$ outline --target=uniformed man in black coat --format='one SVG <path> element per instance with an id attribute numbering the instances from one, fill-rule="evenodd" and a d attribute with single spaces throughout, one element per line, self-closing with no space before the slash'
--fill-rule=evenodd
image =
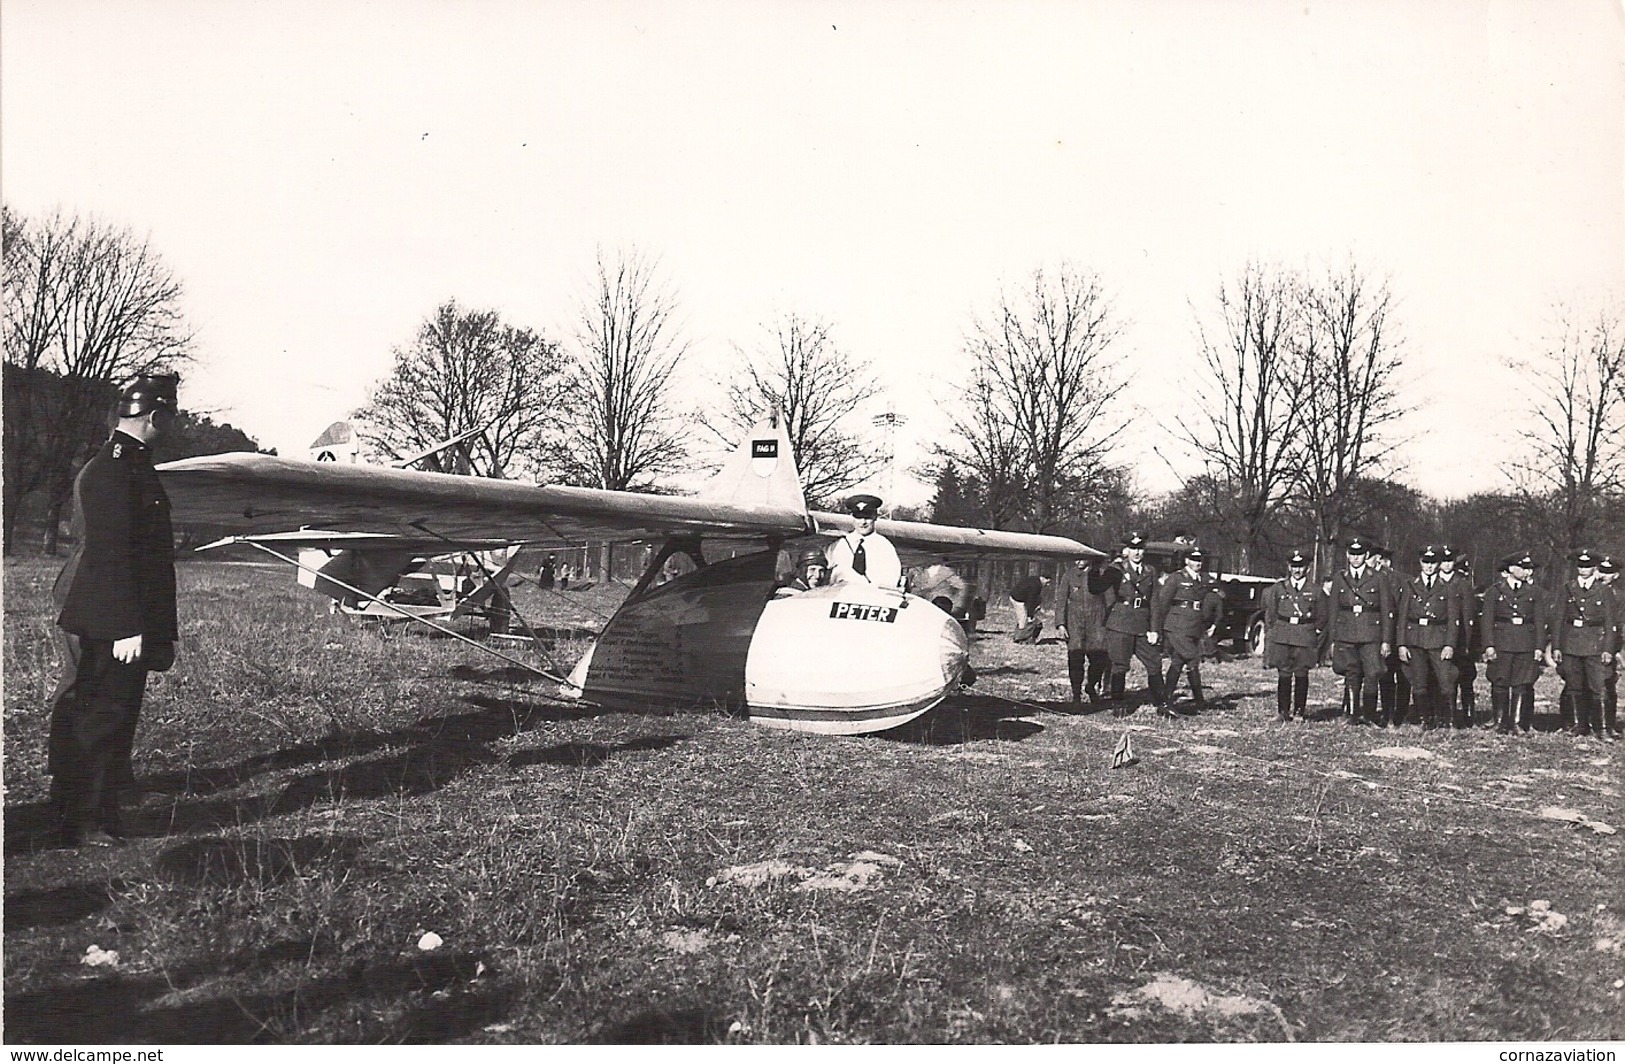
<path id="1" fill-rule="evenodd" d="M 1361 537 L 1353 537 L 1346 546 L 1347 568 L 1334 574 L 1328 594 L 1328 624 L 1331 631 L 1333 670 L 1345 678 L 1345 702 L 1350 711 L 1344 722 L 1352 724 L 1378 723 L 1378 690 L 1392 646 L 1391 620 L 1394 610 L 1389 580 L 1370 563 L 1370 545 Z"/>
<path id="2" fill-rule="evenodd" d="M 1132 660 L 1139 660 L 1145 670 L 1151 701 L 1163 716 L 1170 715 L 1165 703 L 1161 669 L 1160 634 L 1150 626 L 1151 601 L 1158 583 L 1158 572 L 1144 561 L 1146 538 L 1136 531 L 1124 537 L 1120 562 L 1116 565 L 1117 579 L 1106 593 L 1106 642 L 1110 663 L 1110 697 L 1119 703 L 1113 712 L 1116 716 L 1131 711 L 1121 703 L 1125 696 L 1127 671 Z"/>
<path id="3" fill-rule="evenodd" d="M 1618 626 L 1613 648 L 1613 659 L 1606 671 L 1603 692 L 1603 718 L 1605 731 L 1609 737 L 1617 739 L 1622 735 L 1617 714 L 1617 690 L 1621 656 L 1625 651 L 1625 596 L 1616 582 L 1620 567 L 1611 556 L 1604 556 L 1598 564 L 1598 577 L 1614 595 L 1614 610 Z"/>
<path id="4" fill-rule="evenodd" d="M 1385 670 L 1379 685 L 1379 700 L 1380 710 L 1377 723 L 1382 726 L 1397 724 L 1406 718 L 1412 703 L 1409 674 L 1400 660 L 1396 636 L 1384 661 Z M 1379 571 L 1388 583 L 1392 609 L 1396 610 L 1407 578 L 1393 567 L 1393 551 L 1382 544 L 1372 544 L 1370 564 Z M 1391 612 L 1388 618 L 1389 630 L 1393 632 L 1395 615 Z"/>
<path id="5" fill-rule="evenodd" d="M 1501 561 L 1501 577 L 1486 589 L 1479 624 L 1486 670 L 1491 686 L 1491 702 L 1497 733 L 1512 734 L 1515 726 L 1524 735 L 1531 731 L 1534 709 L 1533 686 L 1539 676 L 1547 637 L 1546 592 L 1532 581 L 1536 564 L 1528 552 L 1516 552 Z"/>
<path id="6" fill-rule="evenodd" d="M 74 683 L 62 711 L 53 715 L 52 758 L 53 792 L 64 840 L 70 844 L 113 845 L 122 837 L 118 788 L 121 766 L 127 765 L 148 672 L 166 670 L 172 662 L 177 631 L 173 540 L 168 499 L 152 466 L 150 446 L 175 418 L 177 377 L 144 375 L 121 393 L 118 425 L 107 442 L 79 473 L 74 486 L 75 521 L 84 531 L 65 570 L 67 591 L 57 624 L 78 638 L 80 651 Z"/>
<path id="7" fill-rule="evenodd" d="M 1572 735 L 1591 736 L 1606 740 L 1612 738 L 1603 727 L 1601 701 L 1608 666 L 1613 660 L 1613 647 L 1620 634 L 1614 596 L 1610 588 L 1598 577 L 1597 567 L 1601 559 L 1594 551 L 1582 550 L 1573 557 L 1577 575 L 1554 592 L 1551 634 L 1551 659 L 1564 682 L 1564 695 L 1571 700 L 1575 718 Z"/>
<path id="8" fill-rule="evenodd" d="M 1164 694 L 1170 709 L 1173 704 L 1181 671 L 1187 670 L 1194 703 L 1199 706 L 1206 704 L 1200 668 L 1204 641 L 1211 635 L 1222 607 L 1222 598 L 1216 583 L 1205 571 L 1205 554 L 1193 545 L 1185 552 L 1183 569 L 1166 577 L 1158 587 L 1152 601 L 1151 630 L 1162 632 L 1162 640 L 1169 662 L 1163 682 Z"/>
<path id="9" fill-rule="evenodd" d="M 1473 585 L 1473 577 L 1469 560 L 1448 544 L 1440 545 L 1439 579 L 1456 595 L 1461 616 L 1458 630 L 1461 641 L 1454 656 L 1457 673 L 1457 682 L 1451 695 L 1453 716 L 1465 717 L 1467 727 L 1472 725 L 1476 711 L 1475 685 L 1478 675 L 1476 660 L 1481 650 L 1477 643 L 1480 602 Z"/>
<path id="10" fill-rule="evenodd" d="M 1411 693 L 1424 730 L 1447 726 L 1467 727 L 1461 716 L 1450 711 L 1457 680 L 1456 651 L 1463 638 L 1460 633 L 1462 612 L 1457 591 L 1441 579 L 1439 571 L 1442 552 L 1430 545 L 1419 554 L 1420 574 L 1403 584 L 1398 606 L 1394 640 L 1398 645 L 1398 655 L 1408 675 Z M 1391 723 L 1399 725 L 1404 719 L 1397 715 Z"/>
<path id="11" fill-rule="evenodd" d="M 1263 593 L 1262 618 L 1264 625 L 1264 667 L 1278 670 L 1277 705 L 1278 720 L 1307 719 L 1307 700 L 1310 672 L 1317 662 L 1325 608 L 1319 588 L 1307 579 L 1309 559 L 1301 550 L 1294 550 L 1288 561 L 1289 576 L 1268 587 Z"/>

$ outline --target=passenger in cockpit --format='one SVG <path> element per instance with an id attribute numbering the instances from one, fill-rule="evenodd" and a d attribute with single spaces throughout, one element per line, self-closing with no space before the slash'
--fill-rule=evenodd
<path id="1" fill-rule="evenodd" d="M 794 574 L 788 583 L 777 588 L 774 593 L 775 598 L 787 597 L 828 584 L 829 567 L 823 549 L 813 543 L 801 549 L 797 556 Z"/>

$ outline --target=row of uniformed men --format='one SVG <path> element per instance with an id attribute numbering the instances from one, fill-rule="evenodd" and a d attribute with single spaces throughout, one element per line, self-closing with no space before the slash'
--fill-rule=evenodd
<path id="1" fill-rule="evenodd" d="M 1277 710 L 1282 720 L 1306 716 L 1307 678 L 1329 641 L 1332 667 L 1345 680 L 1345 720 L 1352 724 L 1399 725 L 1413 703 L 1423 728 L 1471 725 L 1477 652 L 1487 665 L 1495 727 L 1500 733 L 1529 732 L 1533 719 L 1533 685 L 1544 665 L 1555 666 L 1564 682 L 1562 705 L 1573 734 L 1617 739 L 1617 673 L 1622 644 L 1622 601 L 1612 585 L 1619 569 L 1613 561 L 1587 549 L 1574 554 L 1575 575 L 1550 591 L 1533 582 L 1536 563 L 1527 551 L 1506 556 L 1480 601 L 1470 578 L 1456 571 L 1456 554 L 1447 546 L 1428 546 L 1419 553 L 1419 574 L 1407 578 L 1394 572 L 1378 547 L 1356 536 L 1346 544 L 1347 566 L 1318 588 L 1306 580 L 1309 560 L 1299 551 L 1289 560 L 1290 575 L 1265 591 L 1263 607 L 1266 637 L 1265 666 L 1278 670 Z"/>

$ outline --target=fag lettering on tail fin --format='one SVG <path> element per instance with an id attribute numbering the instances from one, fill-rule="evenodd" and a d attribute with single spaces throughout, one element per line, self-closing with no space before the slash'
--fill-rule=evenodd
<path id="1" fill-rule="evenodd" d="M 804 518 L 806 513 L 805 499 L 784 417 L 775 410 L 754 426 L 701 494 L 701 498 L 724 503 L 793 512 Z"/>

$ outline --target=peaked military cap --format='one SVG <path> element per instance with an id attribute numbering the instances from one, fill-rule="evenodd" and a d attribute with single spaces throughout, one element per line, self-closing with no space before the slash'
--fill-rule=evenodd
<path id="1" fill-rule="evenodd" d="M 1447 544 L 1443 544 L 1438 547 L 1441 561 L 1453 561 L 1457 559 L 1457 554 L 1451 545 Z"/>
<path id="2" fill-rule="evenodd" d="M 1193 546 L 1185 552 L 1185 556 L 1186 560 L 1204 561 L 1206 556 L 1202 550 L 1198 547 Z"/>
<path id="3" fill-rule="evenodd" d="M 1604 556 L 1598 564 L 1598 571 L 1604 573 L 1617 573 L 1620 569 L 1612 556 Z"/>
<path id="4" fill-rule="evenodd" d="M 1147 541 L 1142 533 L 1135 531 L 1131 531 L 1126 534 L 1123 539 L 1122 545 L 1126 547 L 1137 548 L 1143 548 Z"/>
<path id="5" fill-rule="evenodd" d="M 1288 559 L 1288 565 L 1294 567 L 1305 566 L 1309 565 L 1309 560 L 1302 551 L 1298 549 L 1294 549 Z"/>
<path id="6" fill-rule="evenodd" d="M 1514 566 L 1531 569 L 1537 568 L 1536 562 L 1528 551 L 1516 551 L 1501 560 L 1501 569 L 1508 569 Z"/>
<path id="7" fill-rule="evenodd" d="M 852 516 L 862 518 L 872 518 L 877 517 L 883 501 L 874 495 L 866 494 L 860 494 L 848 497 L 846 501 L 846 508 Z"/>
<path id="8" fill-rule="evenodd" d="M 1583 549 L 1573 554 L 1572 558 L 1575 565 L 1580 568 L 1596 568 L 1601 558 L 1589 549 Z"/>
<path id="9" fill-rule="evenodd" d="M 172 414 L 176 411 L 178 403 L 177 395 L 179 379 L 178 375 L 155 375 L 138 376 L 121 390 L 118 411 L 119 417 L 137 417 L 158 409 L 166 409 Z"/>
<path id="10" fill-rule="evenodd" d="M 1354 554 L 1366 554 L 1371 552 L 1371 546 L 1363 539 L 1357 536 L 1350 539 L 1346 546 L 1347 553 Z"/>
<path id="11" fill-rule="evenodd" d="M 1420 561 L 1424 563 L 1431 563 L 1435 564 L 1442 560 L 1443 556 L 1443 552 L 1438 548 L 1432 545 L 1428 545 L 1419 552 Z"/>

